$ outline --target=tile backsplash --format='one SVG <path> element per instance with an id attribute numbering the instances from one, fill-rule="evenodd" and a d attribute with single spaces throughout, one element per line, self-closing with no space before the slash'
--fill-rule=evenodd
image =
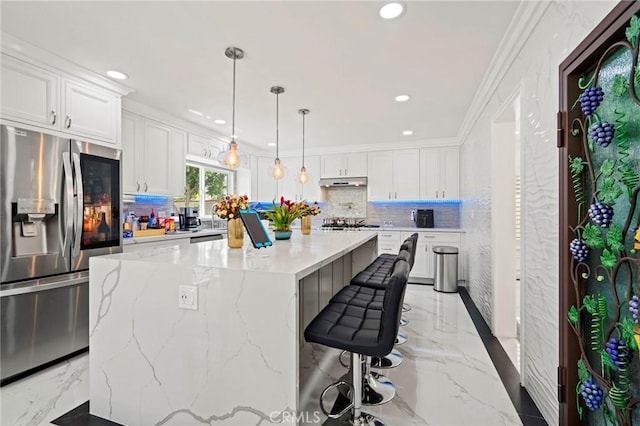
<path id="1" fill-rule="evenodd" d="M 367 212 L 367 223 L 374 224 L 384 225 L 384 222 L 390 222 L 394 226 L 416 226 L 411 217 L 411 211 L 421 209 L 434 209 L 434 228 L 460 228 L 460 203 L 456 202 L 408 202 L 372 202 L 368 203 Z"/>
<path id="2" fill-rule="evenodd" d="M 355 218 L 361 218 L 363 219 L 367 217 L 367 187 L 345 187 L 337 188 L 331 187 L 323 189 L 325 202 L 323 212 L 326 217 Z"/>

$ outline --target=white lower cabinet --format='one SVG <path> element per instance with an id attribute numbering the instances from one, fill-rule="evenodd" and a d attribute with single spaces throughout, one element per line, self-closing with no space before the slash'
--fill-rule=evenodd
<path id="1" fill-rule="evenodd" d="M 414 264 L 410 276 L 418 281 L 422 281 L 428 278 L 432 279 L 434 275 L 435 254 L 433 252 L 434 246 L 450 246 L 458 248 L 459 253 L 461 248 L 461 241 L 459 233 L 435 232 L 418 232 L 418 245 Z M 413 232 L 402 232 L 402 241 L 410 236 Z M 461 278 L 461 272 L 460 255 L 458 261 L 458 274 L 460 280 Z"/>
<path id="2" fill-rule="evenodd" d="M 450 232 L 401 231 L 387 230 L 378 232 L 378 255 L 383 253 L 398 254 L 401 245 L 403 241 L 411 236 L 414 232 L 418 232 L 418 239 L 414 264 L 409 277 L 416 282 L 423 282 L 434 277 L 434 269 L 435 256 L 433 252 L 433 247 L 443 245 L 456 247 L 460 252 L 461 246 L 460 233 Z M 459 279 L 462 279 L 461 272 L 460 256 L 459 255 L 458 268 Z"/>

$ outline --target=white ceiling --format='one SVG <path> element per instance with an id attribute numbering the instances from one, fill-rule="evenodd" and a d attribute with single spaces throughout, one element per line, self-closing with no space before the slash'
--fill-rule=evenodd
<path id="1" fill-rule="evenodd" d="M 302 129 L 298 108 L 310 108 L 306 121 L 307 148 L 326 149 L 363 144 L 390 144 L 429 139 L 454 138 L 494 54 L 518 6 L 518 1 L 408 1 L 406 12 L 397 20 L 382 20 L 377 13 L 383 2 L 365 1 L 266 1 L 140 2 L 51 1 L 41 2 L 1 1 L 1 30 L 101 74 L 115 68 L 131 75 L 125 84 L 136 91 L 128 96 L 135 100 L 230 136 L 231 128 L 232 61 L 224 56 L 225 47 L 235 46 L 245 50 L 245 58 L 237 62 L 236 131 L 239 143 L 248 143 L 267 150 L 266 142 L 275 142 L 275 96 L 268 91 L 272 85 L 282 85 L 286 92 L 280 96 L 280 151 L 300 150 Z M 394 102 L 395 95 L 408 94 L 412 99 L 404 103 Z M 211 117 L 211 121 L 194 115 L 187 110 L 196 109 Z M 215 125 L 213 119 L 227 119 L 227 125 Z M 402 136 L 402 130 L 413 130 L 413 136 Z"/>

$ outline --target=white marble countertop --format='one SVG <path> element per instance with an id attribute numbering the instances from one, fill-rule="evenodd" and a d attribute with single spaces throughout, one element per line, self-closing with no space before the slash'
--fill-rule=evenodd
<path id="1" fill-rule="evenodd" d="M 222 229 L 213 229 L 209 230 L 202 230 L 194 232 L 190 231 L 175 231 L 175 232 L 163 235 L 151 236 L 144 237 L 124 238 L 122 240 L 124 246 L 129 245 L 153 242 L 175 240 L 201 236 L 218 235 L 226 235 L 226 230 Z"/>
<path id="2" fill-rule="evenodd" d="M 245 235 L 245 241 L 242 249 L 229 249 L 226 240 L 211 241 L 195 244 L 153 248 L 149 250 L 96 257 L 95 259 L 114 259 L 178 265 L 220 268 L 232 270 L 293 274 L 297 277 L 303 277 L 349 252 L 377 236 L 377 231 L 342 232 L 330 232 L 313 230 L 311 235 L 304 236 L 295 230 L 290 240 L 275 240 L 272 233 L 273 246 L 261 249 L 256 249 L 252 247 L 249 237 Z"/>

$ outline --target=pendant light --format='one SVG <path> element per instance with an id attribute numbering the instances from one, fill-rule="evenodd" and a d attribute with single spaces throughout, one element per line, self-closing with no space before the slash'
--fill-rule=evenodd
<path id="1" fill-rule="evenodd" d="M 242 162 L 241 156 L 237 150 L 237 144 L 235 140 L 236 137 L 235 132 L 235 110 L 236 88 L 236 61 L 243 58 L 244 54 L 243 50 L 236 47 L 230 47 L 225 50 L 225 56 L 233 60 L 233 79 L 232 102 L 232 129 L 231 140 L 227 150 L 221 152 L 218 157 L 218 161 L 224 165 L 233 169 L 237 168 Z"/>
<path id="2" fill-rule="evenodd" d="M 311 111 L 307 109 L 298 109 L 298 113 L 302 115 L 302 164 L 298 178 L 298 182 L 302 184 L 306 184 L 310 179 L 310 177 L 307 173 L 305 165 L 305 159 L 304 155 L 305 149 L 305 116 Z"/>
<path id="3" fill-rule="evenodd" d="M 274 179 L 278 180 L 283 178 L 285 174 L 285 170 L 280 161 L 279 156 L 279 126 L 278 128 L 279 120 L 279 95 L 284 93 L 284 88 L 278 86 L 274 86 L 270 88 L 270 92 L 276 94 L 276 156 L 272 170 L 271 174 Z"/>

